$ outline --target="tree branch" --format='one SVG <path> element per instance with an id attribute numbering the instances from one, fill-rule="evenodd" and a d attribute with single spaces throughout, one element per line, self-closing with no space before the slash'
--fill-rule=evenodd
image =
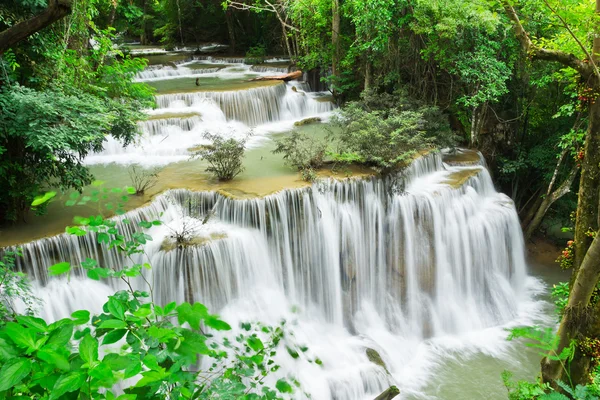
<path id="1" fill-rule="evenodd" d="M 0 55 L 16 44 L 24 39 L 68 15 L 72 9 L 72 0 L 49 0 L 47 8 L 41 13 L 29 19 L 16 24 L 5 30 L 0 33 Z"/>
<path id="2" fill-rule="evenodd" d="M 279 11 L 275 5 L 271 3 L 267 0 L 266 3 L 270 7 L 264 7 L 253 5 L 247 4 L 243 2 L 231 1 L 227 1 L 227 5 L 232 8 L 240 10 L 249 11 L 249 10 L 258 11 L 258 12 L 263 11 L 275 13 L 278 19 L 282 25 L 291 30 L 299 32 L 299 29 L 292 25 L 290 25 L 283 20 Z"/>
<path id="3" fill-rule="evenodd" d="M 534 59 L 558 62 L 566 66 L 577 70 L 582 76 L 587 78 L 592 75 L 595 75 L 595 72 L 591 66 L 578 58 L 573 54 L 558 50 L 552 50 L 539 47 L 532 42 L 528 34 L 522 25 L 518 16 L 512 5 L 506 0 L 500 0 L 501 3 L 508 17 L 513 22 L 513 28 L 524 52 L 528 54 Z"/>
<path id="4" fill-rule="evenodd" d="M 562 16 L 557 13 L 553 7 L 549 4 L 547 0 L 543 0 L 545 4 L 550 10 L 561 22 L 564 27 L 568 32 L 571 36 L 577 43 L 584 53 L 592 66 L 596 76 L 600 81 L 600 72 L 593 58 L 590 54 L 586 48 L 570 28 L 566 21 L 564 20 Z"/>

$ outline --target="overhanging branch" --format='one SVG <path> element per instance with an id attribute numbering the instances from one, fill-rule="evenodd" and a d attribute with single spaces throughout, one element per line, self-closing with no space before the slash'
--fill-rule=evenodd
<path id="1" fill-rule="evenodd" d="M 71 11 L 72 7 L 72 0 L 49 0 L 47 8 L 41 13 L 29 19 L 16 24 L 5 30 L 0 33 L 0 55 L 16 44 L 24 39 L 68 15 Z"/>
<path id="2" fill-rule="evenodd" d="M 518 16 L 512 5 L 506 0 L 500 0 L 501 3 L 508 17 L 511 21 L 517 38 L 521 45 L 522 49 L 534 59 L 558 62 L 566 66 L 577 70 L 582 76 L 587 78 L 592 75 L 596 75 L 594 70 L 590 64 L 583 61 L 573 54 L 558 50 L 552 50 L 539 47 L 532 42 L 528 34 L 522 25 Z M 600 75 L 597 76 L 600 80 Z"/>

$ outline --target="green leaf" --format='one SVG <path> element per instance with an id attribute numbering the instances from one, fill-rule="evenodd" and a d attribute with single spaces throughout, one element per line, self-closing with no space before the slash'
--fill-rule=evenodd
<path id="1" fill-rule="evenodd" d="M 208 316 L 205 320 L 205 324 L 209 327 L 216 330 L 222 331 L 231 330 L 231 326 L 227 323 L 221 320 L 216 316 Z"/>
<path id="2" fill-rule="evenodd" d="M 63 262 L 52 265 L 48 270 L 49 270 L 49 275 L 54 276 L 60 275 L 70 271 L 71 268 L 70 263 L 66 262 Z"/>
<path id="3" fill-rule="evenodd" d="M 67 358 L 50 347 L 45 346 L 37 352 L 37 357 L 42 360 L 49 364 L 54 365 L 58 368 L 62 370 L 68 371 L 71 367 Z"/>
<path id="4" fill-rule="evenodd" d="M 125 379 L 130 378 L 138 374 L 142 371 L 142 366 L 140 360 L 130 360 L 130 361 L 126 368 L 125 367 L 124 376 Z"/>
<path id="5" fill-rule="evenodd" d="M 253 336 L 252 336 L 247 339 L 247 343 L 249 347 L 255 351 L 259 351 L 264 349 L 264 345 L 260 338 Z"/>
<path id="6" fill-rule="evenodd" d="M 79 350 L 80 356 L 87 364 L 91 365 L 98 360 L 98 343 L 97 339 L 93 337 L 89 334 L 84 336 L 79 345 Z"/>
<path id="7" fill-rule="evenodd" d="M 16 317 L 17 322 L 30 328 L 32 328 L 40 332 L 45 332 L 48 330 L 48 326 L 44 320 L 40 318 L 29 316 L 25 316 L 21 315 Z"/>
<path id="8" fill-rule="evenodd" d="M 86 310 L 80 310 L 72 313 L 71 316 L 75 321 L 73 322 L 77 325 L 79 325 L 86 324 L 90 319 L 90 312 Z"/>
<path id="9" fill-rule="evenodd" d="M 106 243 L 107 245 L 110 241 L 110 238 L 108 234 L 104 232 L 99 232 L 97 236 L 97 240 L 99 244 Z"/>
<path id="10" fill-rule="evenodd" d="M 44 195 L 40 196 L 36 196 L 36 197 L 32 202 L 30 206 L 35 207 L 44 203 L 45 203 L 51 199 L 56 196 L 56 192 L 50 191 L 52 192 L 46 192 Z"/>
<path id="11" fill-rule="evenodd" d="M 111 296 L 107 304 L 107 307 L 109 311 L 113 316 L 117 318 L 117 319 L 124 320 L 124 313 L 125 311 L 124 307 L 120 301 L 119 301 L 115 298 Z"/>
<path id="12" fill-rule="evenodd" d="M 86 374 L 81 371 L 77 371 L 64 375 L 60 376 L 52 389 L 49 399 L 50 400 L 58 399 L 66 393 L 76 391 L 85 383 L 86 379 Z"/>
<path id="13" fill-rule="evenodd" d="M 133 194 L 131 195 L 136 194 L 136 189 L 133 187 L 127 187 L 126 189 L 127 193 L 131 194 Z"/>
<path id="14" fill-rule="evenodd" d="M 66 346 L 69 342 L 73 334 L 73 324 L 66 324 L 59 327 L 52 332 L 49 337 L 46 343 L 49 345 L 62 346 Z"/>
<path id="15" fill-rule="evenodd" d="M 279 379 L 276 383 L 276 387 L 279 392 L 284 393 L 293 393 L 293 387 L 284 379 Z"/>
<path id="16" fill-rule="evenodd" d="M 200 303 L 194 303 L 193 306 L 186 302 L 184 302 L 176 308 L 178 315 L 178 321 L 181 325 L 186 321 L 192 329 L 200 330 L 200 321 L 207 317 L 208 315 L 206 306 Z"/>
<path id="17" fill-rule="evenodd" d="M 104 345 L 112 344 L 115 343 L 123 338 L 123 336 L 127 333 L 127 329 L 117 329 L 107 333 L 104 337 L 102 343 Z"/>
<path id="18" fill-rule="evenodd" d="M 0 337 L 0 361 L 5 362 L 17 356 L 18 352 L 16 348 L 7 341 L 4 338 Z"/>
<path id="19" fill-rule="evenodd" d="M 0 392 L 5 391 L 13 387 L 19 383 L 30 373 L 31 369 L 31 360 L 24 358 L 14 358 L 5 363 L 0 370 Z"/>
<path id="20" fill-rule="evenodd" d="M 4 329 L 10 339 L 17 345 L 22 347 L 26 347 L 31 349 L 36 350 L 36 342 L 35 338 L 32 333 L 29 329 L 25 328 L 18 324 L 13 322 L 10 322 L 5 325 Z"/>
<path id="21" fill-rule="evenodd" d="M 127 327 L 127 325 L 124 321 L 115 319 L 111 319 L 103 322 L 101 324 L 98 328 L 101 329 L 123 329 Z"/>

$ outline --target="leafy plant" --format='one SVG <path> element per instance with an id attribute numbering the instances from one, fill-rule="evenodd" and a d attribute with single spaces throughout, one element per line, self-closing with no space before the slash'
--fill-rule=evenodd
<path id="1" fill-rule="evenodd" d="M 316 177 L 314 170 L 323 166 L 327 148 L 327 143 L 295 130 L 291 134 L 276 140 L 276 146 L 272 153 L 277 154 L 283 154 L 284 161 L 290 166 L 296 168 L 301 171 L 304 180 L 309 181 L 313 181 Z"/>
<path id="2" fill-rule="evenodd" d="M 361 101 L 348 103 L 341 111 L 340 116 L 333 120 L 340 127 L 339 140 L 339 148 L 333 158 L 345 160 L 354 160 L 377 167 L 386 172 L 399 169 L 408 164 L 418 152 L 441 147 L 447 147 L 454 143 L 454 137 L 450 129 L 446 118 L 435 108 L 420 105 L 408 99 L 401 94 L 392 95 L 386 94 L 379 95 L 369 92 L 363 94 Z"/>
<path id="3" fill-rule="evenodd" d="M 209 145 L 202 145 L 193 153 L 192 157 L 197 157 L 208 162 L 209 165 L 205 171 L 212 173 L 218 180 L 225 181 L 231 180 L 245 169 L 242 164 L 247 138 L 238 140 L 234 138 L 225 139 L 218 135 L 207 133 L 203 136 L 211 142 Z"/>
<path id="4" fill-rule="evenodd" d="M 83 399 L 212 399 L 216 398 L 258 400 L 279 399 L 298 390 L 297 381 L 280 377 L 273 388 L 265 383 L 266 378 L 280 369 L 274 360 L 278 347 L 284 345 L 289 353 L 300 346 L 287 340 L 285 320 L 273 327 L 257 323 L 243 323 L 233 339 L 226 334 L 232 327 L 200 303 L 171 303 L 161 306 L 154 303 L 152 287 L 143 273 L 151 266 L 131 257 L 136 254 L 144 254 L 144 245 L 153 238 L 142 230 L 162 223 L 158 220 L 138 222 L 141 230 L 128 237 L 120 233 L 116 221 L 96 216 L 76 219 L 80 225 L 66 228 L 69 234 L 80 236 L 93 232 L 99 245 L 115 249 L 132 263 L 117 269 L 103 267 L 95 260 L 88 258 L 80 265 L 90 279 L 119 279 L 130 289 L 115 292 L 104 305 L 102 314 L 93 315 L 87 310 L 76 311 L 69 317 L 50 323 L 34 316 L 13 314 L 14 319 L 0 324 L 0 393 L 6 398 L 19 397 L 50 400 L 66 398 Z M 49 267 L 49 275 L 68 275 L 75 267 L 64 261 Z M 146 282 L 148 291 L 133 289 L 131 280 L 139 278 Z M 199 359 L 211 360 L 207 369 L 197 369 Z M 115 385 L 119 385 L 123 395 L 115 392 Z M 129 220 L 121 220 L 124 225 L 132 224 Z M 320 360 L 311 360 L 320 366 Z"/>
<path id="5" fill-rule="evenodd" d="M 14 320 L 17 314 L 15 307 L 15 300 L 25 305 L 28 314 L 32 313 L 37 303 L 37 299 L 32 294 L 29 282 L 25 274 L 16 270 L 15 265 L 16 257 L 22 256 L 19 249 L 15 251 L 5 251 L 0 258 L 0 327 L 7 321 Z"/>

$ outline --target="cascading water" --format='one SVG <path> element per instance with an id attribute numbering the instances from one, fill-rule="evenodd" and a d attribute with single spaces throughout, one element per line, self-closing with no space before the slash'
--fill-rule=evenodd
<path id="1" fill-rule="evenodd" d="M 247 146 L 251 148 L 260 144 L 269 134 L 291 130 L 295 122 L 306 118 L 317 117 L 326 121 L 334 107 L 331 102 L 317 99 L 323 94 L 309 92 L 306 84 L 297 81 L 289 82 L 245 83 L 249 78 L 273 74 L 271 67 L 265 67 L 261 72 L 253 71 L 253 66 L 243 63 L 243 59 L 230 59 L 206 57 L 197 57 L 210 68 L 192 68 L 199 60 L 187 61 L 176 67 L 170 66 L 148 68 L 136 76 L 139 81 L 152 82 L 160 80 L 169 82 L 175 79 L 190 78 L 189 87 L 195 88 L 194 79 L 211 79 L 219 82 L 242 81 L 245 88 L 241 90 L 205 90 L 168 94 L 160 94 L 156 96 L 157 109 L 147 111 L 151 119 L 140 123 L 142 135 L 134 145 L 124 148 L 120 142 L 111 137 L 107 138 L 103 151 L 88 156 L 85 161 L 88 165 L 95 164 L 117 163 L 122 164 L 162 165 L 189 159 L 191 149 L 208 142 L 204 136 L 206 132 L 226 137 L 242 138 L 250 137 Z M 200 89 L 205 84 L 201 80 Z"/>
<path id="2" fill-rule="evenodd" d="M 418 391 L 431 372 L 434 355 L 444 338 L 465 335 L 523 319 L 523 306 L 529 298 L 522 236 L 516 212 L 510 199 L 494 190 L 489 174 L 483 165 L 451 166 L 443 163 L 440 153 L 418 158 L 402 175 L 385 181 L 377 178 L 321 181 L 305 189 L 287 190 L 264 198 L 236 200 L 211 192 L 195 193 L 184 190 L 173 190 L 158 197 L 148 206 L 124 215 L 133 223 L 119 226 L 129 236 L 139 221 L 161 216 L 164 224 L 147 231 L 155 240 L 145 248 L 153 268 L 147 279 L 153 282 L 155 301 L 162 304 L 172 301 L 201 301 L 233 325 L 249 320 L 258 320 L 274 324 L 282 318 L 292 321 L 295 338 L 310 347 L 309 354 L 323 360 L 322 367 L 283 355 L 278 359 L 284 373 L 294 375 L 315 399 L 371 399 L 391 384 L 398 384 L 406 397 Z M 58 260 L 77 265 L 87 257 L 98 259 L 103 266 L 117 268 L 128 263 L 116 252 L 98 247 L 93 233 L 81 238 L 64 234 L 21 246 L 24 256 L 19 265 L 35 279 L 39 297 L 46 300 L 41 314 L 49 318 L 63 317 L 91 301 L 96 304 L 119 285 L 89 281 L 49 279 L 46 268 Z M 180 249 L 173 245 L 170 236 L 184 226 L 193 227 L 196 245 Z M 372 363 L 366 353 L 366 349 L 377 349 L 387 368 Z M 96 293 L 97 298 L 91 300 L 88 293 Z"/>

